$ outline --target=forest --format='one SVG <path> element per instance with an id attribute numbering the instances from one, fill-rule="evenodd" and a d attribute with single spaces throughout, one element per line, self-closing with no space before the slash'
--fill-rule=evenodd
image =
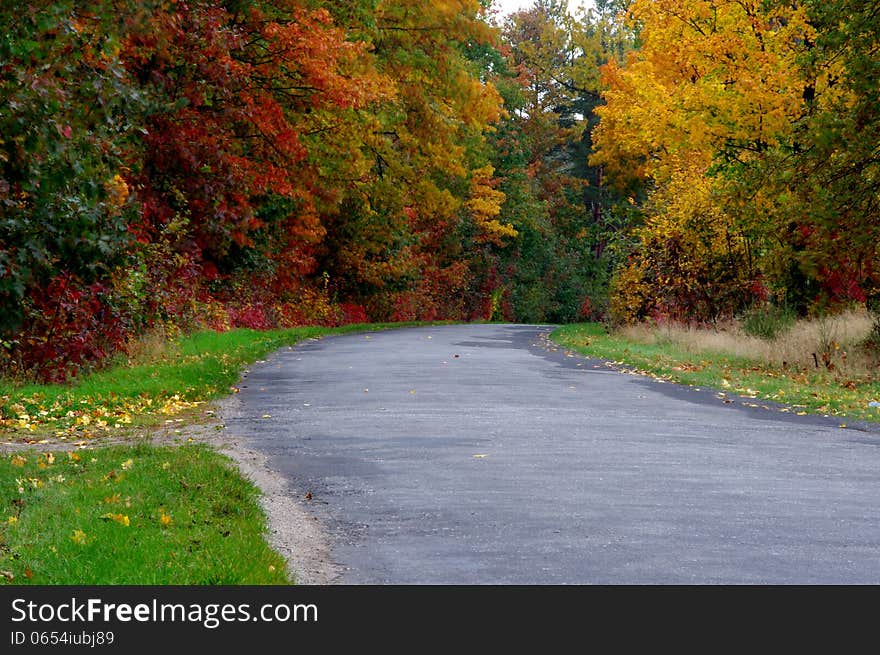
<path id="1" fill-rule="evenodd" d="M 529 8 L 501 17 L 488 0 L 226 0 L 39 0 L 0 2 L 0 375 L 61 383 L 101 366 L 145 334 L 392 321 L 636 322 L 650 320 L 706 325 L 751 311 L 778 307 L 805 317 L 859 304 L 874 311 L 880 299 L 880 3 L 855 0 L 596 0 L 590 9 L 573 11 L 564 0 L 538 0 Z"/>

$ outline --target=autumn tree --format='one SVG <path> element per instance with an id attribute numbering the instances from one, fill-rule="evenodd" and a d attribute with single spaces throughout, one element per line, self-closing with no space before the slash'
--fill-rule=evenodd
<path id="1" fill-rule="evenodd" d="M 123 165 L 143 106 L 137 91 L 127 83 L 119 53 L 120 25 L 105 2 L 86 8 L 79 3 L 55 1 L 0 5 L 0 21 L 5 26 L 0 39 L 0 343 L 0 369 L 34 369 L 43 378 L 62 379 L 69 373 L 112 352 L 124 340 L 133 319 L 113 290 L 123 273 L 131 240 L 126 229 L 133 214 Z"/>
<path id="2" fill-rule="evenodd" d="M 748 188 L 768 187 L 778 200 L 771 207 L 782 245 L 778 259 L 786 265 L 775 270 L 780 286 L 804 308 L 817 304 L 825 308 L 843 302 L 866 302 L 876 311 L 880 285 L 878 249 L 880 224 L 880 200 L 878 144 L 880 140 L 880 88 L 876 53 L 880 43 L 880 23 L 875 3 L 856 1 L 828 3 L 810 1 L 802 3 L 809 29 L 799 49 L 800 78 L 795 89 L 801 93 L 801 115 L 795 120 L 789 144 L 768 153 L 766 164 L 753 172 Z"/>
<path id="3" fill-rule="evenodd" d="M 531 8 L 509 15 L 503 26 L 504 49 L 520 90 L 509 95 L 511 117 L 498 132 L 499 167 L 507 184 L 517 189 L 503 210 L 519 217 L 514 224 L 521 233 L 515 248 L 503 254 L 506 292 L 510 307 L 510 319 L 568 321 L 602 314 L 608 273 L 608 239 L 616 223 L 615 215 L 620 199 L 616 191 L 602 185 L 602 167 L 587 165 L 592 146 L 590 131 L 596 120 L 595 110 L 600 104 L 599 67 L 615 54 L 615 46 L 624 44 L 622 33 L 613 31 L 612 20 L 592 13 L 571 16 L 566 2 L 538 1 Z M 526 197 L 531 197 L 533 202 L 523 204 Z"/>
<path id="4" fill-rule="evenodd" d="M 621 318 L 643 317 L 651 308 L 636 302 L 640 285 L 649 289 L 648 298 L 666 298 L 655 310 L 681 317 L 676 307 L 690 307 L 689 319 L 706 320 L 732 314 L 767 295 L 767 264 L 779 254 L 774 242 L 787 240 L 772 208 L 780 203 L 778 189 L 767 183 L 767 170 L 774 158 L 792 148 L 798 124 L 806 111 L 801 59 L 816 35 L 803 6 L 786 3 L 657 0 L 636 0 L 629 6 L 629 19 L 639 25 L 641 44 L 622 67 L 612 60 L 604 70 L 606 107 L 598 109 L 601 121 L 593 134 L 599 148 L 592 161 L 605 167 L 620 180 L 642 179 L 655 189 L 646 207 L 646 225 L 626 270 L 619 277 L 617 307 L 629 307 Z M 709 274 L 716 304 L 696 306 L 689 300 L 694 280 Z M 680 247 L 693 235 L 696 225 L 712 247 L 696 249 Z M 657 269 L 651 262 L 676 260 L 670 270 Z"/>
<path id="5" fill-rule="evenodd" d="M 315 253 L 325 233 L 322 215 L 336 211 L 342 197 L 341 179 L 359 177 L 367 167 L 356 137 L 366 129 L 359 112 L 391 93 L 390 85 L 364 62 L 366 44 L 349 41 L 325 9 L 306 9 L 296 2 L 271 3 L 243 2 L 226 7 L 213 2 L 192 1 L 158 8 L 145 28 L 131 32 L 124 51 L 129 71 L 148 90 L 158 106 L 146 125 L 145 156 L 136 178 L 144 208 L 138 234 L 147 243 L 166 238 L 170 226 L 175 226 L 174 249 L 187 256 L 169 274 L 170 279 L 181 280 L 181 268 L 188 262 L 190 274 L 210 280 L 244 269 L 282 301 L 285 292 L 297 292 L 316 267 Z"/>
<path id="6" fill-rule="evenodd" d="M 483 9 L 476 0 L 453 0 L 425 4 L 408 0 L 380 1 L 369 21 L 356 25 L 352 31 L 369 39 L 374 66 L 394 83 L 395 100 L 378 113 L 378 123 L 363 145 L 373 164 L 369 174 L 349 186 L 344 202 L 345 210 L 333 224 L 326 242 L 324 263 L 337 292 L 367 306 L 372 317 L 397 319 L 466 318 L 483 315 L 487 290 L 476 270 L 481 268 L 480 244 L 502 240 L 511 233 L 496 211 L 502 196 L 497 191 L 485 147 L 486 135 L 502 116 L 501 99 L 492 83 L 480 77 L 479 68 L 467 57 L 467 47 L 491 42 L 495 35 L 481 19 Z M 365 15 L 348 4 L 339 9 L 339 17 Z"/>

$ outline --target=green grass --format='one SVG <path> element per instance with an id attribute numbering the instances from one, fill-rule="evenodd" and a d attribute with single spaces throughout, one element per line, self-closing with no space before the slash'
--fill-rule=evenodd
<path id="1" fill-rule="evenodd" d="M 746 334 L 767 340 L 773 339 L 796 323 L 797 317 L 794 311 L 786 307 L 771 306 L 767 307 L 756 307 L 744 313 L 740 318 L 742 329 Z"/>
<path id="2" fill-rule="evenodd" d="M 230 584 L 289 584 L 285 562 L 264 540 L 266 518 L 257 502 L 259 491 L 240 475 L 228 459 L 205 446 L 157 447 L 143 443 L 135 446 L 114 446 L 47 453 L 30 450 L 0 456 L 0 584 Z M 157 343 L 133 357 L 67 385 L 18 384 L 8 380 L 0 382 L 0 428 L 7 438 L 31 441 L 81 439 L 107 435 L 131 437 L 130 426 L 150 426 L 233 390 L 243 368 L 277 349 L 310 338 L 356 331 L 371 331 L 417 324 L 368 324 L 335 328 L 307 327 L 263 332 L 241 329 L 221 333 L 200 332 L 169 343 Z"/>
<path id="3" fill-rule="evenodd" d="M 133 361 L 125 360 L 66 385 L 19 384 L 9 380 L 0 380 L 0 430 L 23 436 L 91 437 L 131 425 L 153 424 L 198 404 L 229 393 L 243 367 L 279 348 L 309 338 L 355 331 L 368 331 L 407 326 L 413 324 L 356 324 L 337 328 L 307 327 L 268 331 L 238 329 L 225 332 L 200 332 L 163 345 L 158 353 L 151 353 Z"/>
<path id="4" fill-rule="evenodd" d="M 118 446 L 49 455 L 29 451 L 0 458 L 0 584 L 171 584 L 198 585 L 289 584 L 284 559 L 270 549 L 264 538 L 265 516 L 257 503 L 258 490 L 239 475 L 228 459 L 202 446 L 154 447 L 144 446 Z"/>
<path id="5" fill-rule="evenodd" d="M 760 400 L 769 400 L 787 405 L 780 410 L 797 414 L 812 413 L 880 422 L 880 411 L 867 405 L 873 400 L 880 400 L 880 383 L 876 380 L 841 380 L 825 370 L 787 370 L 759 360 L 729 355 L 722 352 L 690 352 L 671 343 L 648 344 L 627 339 L 610 331 L 602 324 L 574 324 L 557 328 L 550 338 L 563 347 L 582 354 L 615 362 L 618 367 L 637 373 L 692 386 L 718 390 L 719 399 L 728 396 L 744 396 L 755 399 L 754 405 L 761 405 Z"/>

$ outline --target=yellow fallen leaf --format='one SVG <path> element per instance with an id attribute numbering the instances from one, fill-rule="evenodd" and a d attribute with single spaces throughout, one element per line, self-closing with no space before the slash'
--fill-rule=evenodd
<path id="1" fill-rule="evenodd" d="M 169 527 L 172 523 L 172 518 L 162 510 L 160 516 L 160 525 L 163 527 Z"/>
<path id="2" fill-rule="evenodd" d="M 111 520 L 120 524 L 127 527 L 130 525 L 129 516 L 117 513 L 107 513 L 99 517 L 106 520 Z"/>
<path id="3" fill-rule="evenodd" d="M 121 463 L 121 468 L 124 470 L 128 470 L 132 467 L 133 463 L 133 459 L 129 459 Z"/>
<path id="4" fill-rule="evenodd" d="M 76 544 L 80 545 L 84 545 L 87 540 L 87 536 L 85 532 L 81 530 L 77 529 L 73 533 L 70 538 Z"/>
<path id="5" fill-rule="evenodd" d="M 15 516 L 9 516 L 7 520 L 7 523 L 11 525 L 17 523 L 19 519 Z"/>
<path id="6" fill-rule="evenodd" d="M 10 459 L 12 465 L 18 467 L 23 467 L 26 463 L 27 460 L 21 456 L 15 456 Z"/>
<path id="7" fill-rule="evenodd" d="M 475 454 L 474 453 L 473 458 L 484 458 L 488 456 L 487 454 Z"/>

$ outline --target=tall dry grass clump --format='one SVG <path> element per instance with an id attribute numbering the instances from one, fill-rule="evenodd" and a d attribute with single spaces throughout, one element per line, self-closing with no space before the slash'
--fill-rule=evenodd
<path id="1" fill-rule="evenodd" d="M 747 334 L 741 321 L 732 321 L 710 329 L 677 324 L 651 325 L 643 324 L 621 328 L 622 336 L 648 344 L 671 344 L 691 354 L 714 353 L 754 360 L 778 367 L 797 370 L 825 370 L 842 377 L 872 377 L 878 375 L 878 357 L 875 326 L 877 319 L 864 309 L 852 309 L 835 315 L 794 321 L 771 338 L 763 338 Z"/>

